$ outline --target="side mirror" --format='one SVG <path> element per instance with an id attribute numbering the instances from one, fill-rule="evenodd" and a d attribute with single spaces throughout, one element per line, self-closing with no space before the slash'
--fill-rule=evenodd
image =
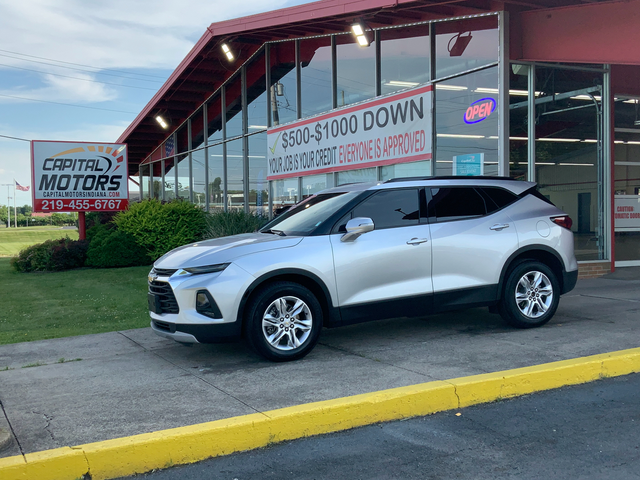
<path id="1" fill-rule="evenodd" d="M 341 242 L 348 242 L 353 241 L 361 235 L 374 230 L 374 223 L 371 218 L 363 217 L 358 217 L 352 219 L 347 222 L 346 227 L 347 233 L 341 237 Z"/>

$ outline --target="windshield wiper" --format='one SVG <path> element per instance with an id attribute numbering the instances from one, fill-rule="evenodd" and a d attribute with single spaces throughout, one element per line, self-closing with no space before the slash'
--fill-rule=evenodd
<path id="1" fill-rule="evenodd" d="M 285 235 L 284 231 L 273 229 L 267 229 L 269 230 L 265 230 L 261 233 L 266 233 L 275 234 L 281 236 L 286 236 L 286 233 Z"/>

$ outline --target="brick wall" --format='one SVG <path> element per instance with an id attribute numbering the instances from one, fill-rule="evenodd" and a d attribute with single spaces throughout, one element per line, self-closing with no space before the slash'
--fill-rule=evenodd
<path id="1" fill-rule="evenodd" d="M 606 274 L 611 273 L 611 262 L 594 262 L 592 263 L 579 263 L 579 269 L 578 278 L 581 279 L 590 278 L 594 278 L 599 277 Z"/>

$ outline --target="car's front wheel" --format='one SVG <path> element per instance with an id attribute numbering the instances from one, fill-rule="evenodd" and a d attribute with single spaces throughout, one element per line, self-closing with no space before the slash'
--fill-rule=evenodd
<path id="1" fill-rule="evenodd" d="M 275 282 L 259 290 L 253 297 L 248 307 L 247 327 L 246 332 L 249 343 L 259 354 L 272 361 L 287 361 L 300 359 L 309 353 L 317 343 L 323 323 L 321 306 L 314 294 L 304 286 L 293 282 Z"/>
<path id="2" fill-rule="evenodd" d="M 518 328 L 529 328 L 542 326 L 552 318 L 559 304 L 560 288 L 559 282 L 554 272 L 544 264 L 534 261 L 526 261 L 518 265 L 509 272 L 505 283 L 501 302 L 498 308 L 500 314 L 507 323 Z"/>

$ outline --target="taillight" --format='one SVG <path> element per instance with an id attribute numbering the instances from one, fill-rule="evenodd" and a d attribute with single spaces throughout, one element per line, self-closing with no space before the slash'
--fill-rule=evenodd
<path id="1" fill-rule="evenodd" d="M 564 215 L 564 216 L 551 217 L 551 221 L 560 226 L 570 230 L 572 226 L 572 220 L 568 215 Z"/>

